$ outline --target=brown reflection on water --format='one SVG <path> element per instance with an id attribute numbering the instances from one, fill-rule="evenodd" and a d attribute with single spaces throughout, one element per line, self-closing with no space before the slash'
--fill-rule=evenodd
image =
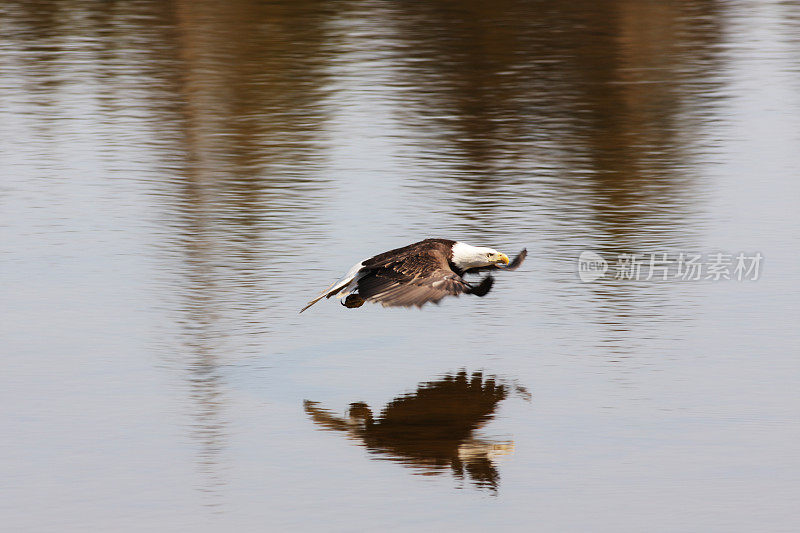
<path id="1" fill-rule="evenodd" d="M 305 400 L 305 410 L 315 424 L 326 430 L 343 432 L 363 446 L 376 458 L 390 458 L 424 475 L 436 475 L 449 470 L 458 478 L 468 478 L 475 486 L 496 492 L 501 478 L 494 463 L 494 457 L 511 453 L 514 448 L 513 441 L 500 441 L 475 436 L 475 432 L 493 418 L 499 403 L 515 390 L 527 397 L 528 393 L 521 387 L 498 382 L 494 377 L 484 377 L 480 371 L 469 376 L 464 370 L 455 374 L 448 374 L 437 380 L 421 383 L 415 392 L 402 395 L 388 403 L 376 418 L 368 405 L 362 402 L 351 403 L 348 418 L 344 419 L 319 406 L 318 402 Z"/>
<path id="2" fill-rule="evenodd" d="M 714 53 L 723 35 L 718 2 L 657 3 L 620 0 L 615 2 L 530 3 L 509 1 L 487 4 L 479 1 L 406 3 L 395 7 L 390 34 L 397 42 L 395 76 L 405 89 L 401 115 L 436 166 L 450 159 L 431 179 L 449 196 L 455 197 L 459 216 L 472 217 L 472 227 L 497 225 L 498 215 L 511 214 L 533 202 L 550 207 L 550 216 L 560 223 L 584 217 L 584 208 L 614 247 L 627 247 L 647 237 L 673 235 L 696 203 L 697 177 L 691 173 L 692 157 L 705 148 L 695 132 L 712 105 L 709 93 L 719 85 L 712 74 L 720 65 Z"/>
<path id="3" fill-rule="evenodd" d="M 581 74 L 579 116 L 583 117 L 571 143 L 585 150 L 586 162 L 578 166 L 591 172 L 588 184 L 598 224 L 608 234 L 609 244 L 619 249 L 657 242 L 663 243 L 682 239 L 675 234 L 691 232 L 690 222 L 700 188 L 695 181 L 703 178 L 693 173 L 694 159 L 704 148 L 696 132 L 713 107 L 709 94 L 719 87 L 720 80 L 712 74 L 720 68 L 714 51 L 723 37 L 718 2 L 676 3 L 647 3 L 628 1 L 618 3 L 613 11 L 610 30 L 593 32 L 582 43 L 594 53 L 576 54 L 587 62 L 577 69 Z M 601 17 L 592 17 L 594 28 L 603 23 Z"/>
<path id="4" fill-rule="evenodd" d="M 158 265 L 158 301 L 172 321 L 164 326 L 167 360 L 183 372 L 198 466 L 204 477 L 201 489 L 215 496 L 209 503 L 217 506 L 229 437 L 225 365 L 243 355 L 264 352 L 264 335 L 271 327 L 264 310 L 284 290 L 269 279 L 283 274 L 285 262 L 303 253 L 303 246 L 324 234 L 320 217 L 327 181 L 320 170 L 327 156 L 323 132 L 328 115 L 325 104 L 331 37 L 325 29 L 331 12 L 319 2 L 266 3 L 238 1 L 223 3 L 208 1 L 86 4 L 82 2 L 11 2 L 0 5 L 8 15 L 5 37 L 14 39 L 19 76 L 30 86 L 25 104 L 47 108 L 36 113 L 46 140 L 69 140 L 59 129 L 86 116 L 86 135 L 96 136 L 115 164 L 107 180 L 147 182 L 149 217 Z M 135 164 L 122 158 L 121 153 L 136 159 Z M 71 120 L 58 122 L 63 114 Z"/>
<path id="5" fill-rule="evenodd" d="M 270 259 L 286 260 L 300 253 L 289 244 L 293 239 L 318 230 L 314 207 L 320 179 L 314 174 L 324 150 L 318 133 L 327 116 L 321 106 L 325 33 L 320 26 L 322 12 L 305 10 L 303 2 L 292 7 L 252 3 L 180 2 L 175 5 L 174 26 L 167 57 L 157 61 L 169 67 L 157 73 L 175 97 L 159 114 L 169 118 L 169 132 L 174 132 L 167 165 L 182 161 L 160 193 L 172 199 L 166 242 L 180 264 L 174 270 L 181 291 L 174 307 L 184 340 L 198 435 L 202 448 L 199 461 L 203 469 L 216 469 L 203 489 L 212 492 L 221 481 L 222 454 L 227 442 L 224 398 L 227 387 L 220 370 L 237 354 L 263 352 L 264 333 L 271 329 L 264 312 L 270 297 L 279 291 L 269 280 L 271 271 L 283 268 Z"/>

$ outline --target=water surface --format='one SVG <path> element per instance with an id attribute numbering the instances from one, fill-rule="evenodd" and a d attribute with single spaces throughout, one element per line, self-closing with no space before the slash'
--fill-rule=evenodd
<path id="1" fill-rule="evenodd" d="M 496 528 L 549 531 L 793 531 L 800 478 L 798 283 L 800 99 L 800 9 L 788 2 L 453 2 L 144 2 L 0 1 L 0 277 L 4 286 L 1 309 L 3 522 L 14 531 L 156 530 L 482 530 Z M 361 258 L 432 235 L 531 254 L 520 270 L 500 276 L 486 298 L 460 298 L 418 311 L 367 306 L 351 311 L 327 300 L 298 315 L 303 304 Z M 764 260 L 758 281 L 578 279 L 577 257 L 588 249 L 614 262 L 619 253 L 761 253 Z"/>

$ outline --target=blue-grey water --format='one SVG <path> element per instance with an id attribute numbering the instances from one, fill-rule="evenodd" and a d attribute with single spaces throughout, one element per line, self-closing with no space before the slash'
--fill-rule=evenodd
<path id="1" fill-rule="evenodd" d="M 557 532 L 796 531 L 800 467 L 800 156 L 800 7 L 781 1 L 363 2 L 105 1 L 0 1 L 0 504 L 4 531 L 484 531 L 491 528 Z M 359 259 L 430 236 L 457 239 L 514 254 L 526 246 L 530 253 L 521 270 L 498 274 L 494 290 L 484 298 L 464 297 L 421 309 L 344 308 L 330 299 L 298 315 L 303 304 Z M 684 279 L 675 272 L 617 278 L 619 254 L 702 254 L 707 279 Z M 601 254 L 611 269 L 595 282 L 578 279 L 578 258 L 584 250 Z M 754 279 L 736 279 L 736 256 L 763 257 Z M 715 279 L 709 263 L 724 253 L 730 279 Z"/>

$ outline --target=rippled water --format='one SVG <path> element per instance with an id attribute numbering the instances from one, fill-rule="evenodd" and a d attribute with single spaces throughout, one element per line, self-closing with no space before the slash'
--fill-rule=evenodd
<path id="1" fill-rule="evenodd" d="M 799 319 L 800 9 L 792 2 L 301 2 L 143 2 L 0 1 L 0 253 L 2 362 L 2 521 L 13 531 L 411 530 L 664 531 L 793 531 L 800 480 Z M 351 311 L 327 300 L 298 316 L 303 304 L 361 258 L 431 235 L 530 254 L 520 271 L 499 274 L 493 291 L 483 299 L 463 297 L 417 311 L 366 306 Z M 620 253 L 763 254 L 759 280 L 602 279 L 582 284 L 576 260 L 584 250 L 601 254 L 613 266 Z"/>

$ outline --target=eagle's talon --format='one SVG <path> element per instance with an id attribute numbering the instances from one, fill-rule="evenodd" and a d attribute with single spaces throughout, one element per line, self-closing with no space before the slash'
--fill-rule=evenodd
<path id="1" fill-rule="evenodd" d="M 361 306 L 365 303 L 365 300 L 356 294 L 350 294 L 342 301 L 342 305 L 348 308 L 357 308 Z"/>

